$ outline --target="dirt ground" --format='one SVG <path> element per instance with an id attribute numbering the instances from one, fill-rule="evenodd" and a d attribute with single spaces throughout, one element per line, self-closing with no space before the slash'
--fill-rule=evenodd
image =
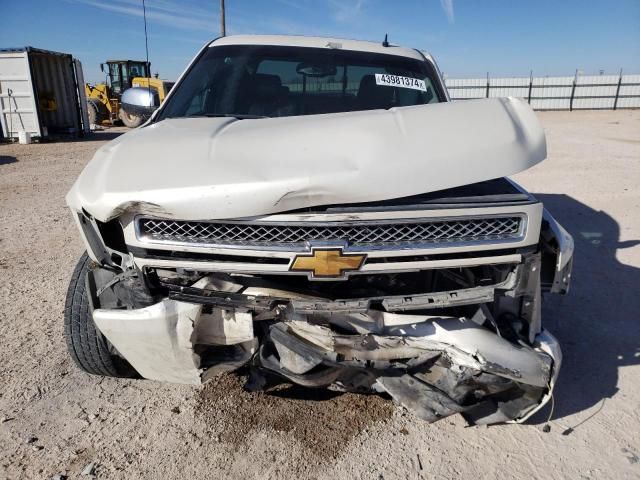
<path id="1" fill-rule="evenodd" d="M 446 478 L 627 479 L 640 477 L 640 111 L 595 112 L 540 112 L 548 137 L 549 159 L 515 178 L 539 197 L 576 239 L 576 258 L 572 291 L 568 297 L 546 298 L 543 311 L 545 324 L 562 342 L 565 359 L 556 394 L 551 431 L 542 431 L 549 408 L 525 425 L 466 428 L 461 417 L 451 417 L 430 426 L 382 398 L 284 388 L 271 395 L 243 392 L 238 377 L 224 375 L 203 388 L 94 377 L 78 371 L 66 354 L 62 331 L 64 297 L 70 275 L 83 247 L 63 198 L 92 153 L 119 131 L 100 132 L 81 142 L 0 146 L 0 478 L 50 478 L 59 473 L 75 479 L 92 462 L 97 478 L 238 478 L 363 479 Z"/>

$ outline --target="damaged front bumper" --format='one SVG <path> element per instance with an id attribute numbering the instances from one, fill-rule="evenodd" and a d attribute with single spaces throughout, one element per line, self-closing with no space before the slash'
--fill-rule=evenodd
<path id="1" fill-rule="evenodd" d="M 214 276 L 203 278 L 190 287 L 170 287 L 168 297 L 147 307 L 124 310 L 96 308 L 92 314 L 96 325 L 118 352 L 145 378 L 178 383 L 199 384 L 220 373 L 250 365 L 252 373 L 250 377 L 251 388 L 261 388 L 266 384 L 265 374 L 275 374 L 291 382 L 309 387 L 326 387 L 343 391 L 385 393 L 429 423 L 459 412 L 472 424 L 523 421 L 538 410 L 549 400 L 561 363 L 561 351 L 554 337 L 545 330 L 537 331 L 530 342 L 508 337 L 510 332 L 503 332 L 485 303 L 503 297 L 531 295 L 527 272 L 536 271 L 536 255 L 532 260 L 516 269 L 500 284 L 427 295 L 334 301 L 272 289 L 249 288 L 237 294 L 238 286 L 223 282 Z M 450 305 L 477 308 L 474 315 L 463 317 L 424 314 L 424 310 L 435 310 Z M 378 302 L 393 311 L 381 311 L 370 308 Z M 412 309 L 421 312 L 407 314 Z"/>
<path id="2" fill-rule="evenodd" d="M 276 379 L 306 386 L 354 392 L 386 394 L 429 423 L 459 412 L 473 425 L 524 421 L 548 402 L 561 366 L 561 351 L 555 338 L 541 326 L 542 292 L 565 294 L 570 286 L 573 252 L 573 239 L 536 200 L 501 181 L 508 197 L 498 206 L 496 194 L 471 209 L 461 209 L 458 201 L 441 208 L 381 206 L 374 211 L 329 211 L 222 222 L 185 222 L 124 215 L 117 225 L 101 223 L 80 212 L 77 217 L 93 259 L 100 264 L 88 273 L 87 284 L 95 324 L 118 354 L 146 379 L 199 385 L 217 374 L 248 367 L 248 389 L 268 389 Z M 332 251 L 341 267 L 332 278 L 322 278 L 324 265 Z M 313 256 L 314 271 L 296 267 Z M 358 266 L 340 263 L 360 257 Z"/>

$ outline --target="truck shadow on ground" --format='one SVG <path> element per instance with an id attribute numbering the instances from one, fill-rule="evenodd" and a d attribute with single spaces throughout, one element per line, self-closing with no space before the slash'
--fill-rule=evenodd
<path id="1" fill-rule="evenodd" d="M 8 156 L 0 155 L 0 165 L 2 165 L 14 163 L 18 161 L 14 156 Z"/>
<path id="2" fill-rule="evenodd" d="M 115 127 L 113 128 L 107 128 L 102 130 L 98 130 L 87 133 L 82 137 L 82 141 L 86 142 L 97 141 L 110 141 L 122 135 L 123 134 L 134 129 L 128 129 L 121 127 Z"/>
<path id="3" fill-rule="evenodd" d="M 125 133 L 134 130 L 129 128 L 114 126 L 116 127 L 103 127 L 99 130 L 90 131 L 79 136 L 75 134 L 51 134 L 47 137 L 39 139 L 36 143 L 48 144 L 55 143 L 65 143 L 86 142 L 101 141 L 99 142 L 111 141 Z"/>
<path id="4" fill-rule="evenodd" d="M 597 211 L 566 195 L 535 195 L 564 227 L 573 235 L 575 242 L 575 256 L 571 289 L 568 296 L 547 295 L 543 304 L 543 324 L 559 339 L 563 352 L 563 365 L 555 392 L 554 420 L 582 412 L 576 419 L 576 424 L 586 421 L 606 407 L 605 402 L 618 392 L 618 376 L 620 367 L 640 364 L 640 296 L 637 289 L 640 284 L 640 269 L 620 262 L 616 258 L 616 251 L 637 246 L 640 240 L 620 241 L 620 225 L 604 211 Z M 550 411 L 546 410 L 533 417 L 532 423 L 544 422 Z M 571 433 L 572 427 L 564 433 Z"/>

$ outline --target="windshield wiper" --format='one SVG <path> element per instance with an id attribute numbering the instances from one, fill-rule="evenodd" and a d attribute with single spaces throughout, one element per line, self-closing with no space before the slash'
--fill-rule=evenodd
<path id="1" fill-rule="evenodd" d="M 193 118 L 206 117 L 210 118 L 215 117 L 227 117 L 239 119 L 239 120 L 244 119 L 254 119 L 271 118 L 267 116 L 244 114 L 236 114 L 214 113 L 204 113 L 200 114 L 189 115 L 181 118 Z M 175 118 L 180 118 L 178 117 L 172 117 Z"/>

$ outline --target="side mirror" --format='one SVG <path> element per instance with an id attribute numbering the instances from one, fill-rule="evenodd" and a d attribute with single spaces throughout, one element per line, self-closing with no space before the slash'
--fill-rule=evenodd
<path id="1" fill-rule="evenodd" d="M 104 73 L 104 63 L 101 63 L 100 66 L 101 71 Z"/>
<path id="2" fill-rule="evenodd" d="M 134 87 L 126 90 L 121 97 L 121 107 L 128 114 L 146 118 L 150 117 L 155 110 L 159 107 L 160 103 L 158 94 L 155 90 L 142 87 Z"/>

